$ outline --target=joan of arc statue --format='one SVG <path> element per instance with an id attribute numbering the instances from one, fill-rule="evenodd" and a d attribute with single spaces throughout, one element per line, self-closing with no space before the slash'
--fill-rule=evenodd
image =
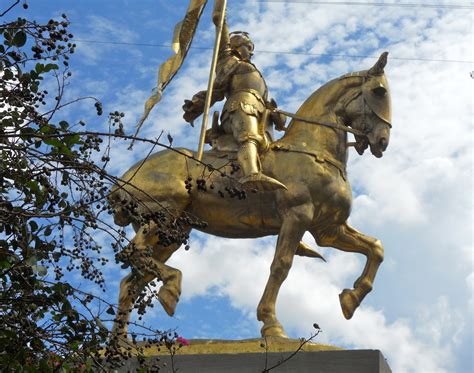
<path id="1" fill-rule="evenodd" d="M 251 61 L 254 49 L 254 45 L 247 33 L 241 31 L 230 33 L 226 22 L 224 21 L 214 84 L 211 101 L 211 105 L 226 98 L 221 117 L 221 125 L 224 133 L 232 134 L 234 139 L 239 145 L 237 160 L 244 176 L 240 180 L 244 189 L 251 189 L 255 188 L 267 190 L 286 189 L 284 185 L 277 180 L 262 173 L 259 156 L 265 151 L 272 140 L 273 124 L 277 130 L 283 130 L 286 120 L 284 115 L 273 111 L 276 107 L 276 102 L 272 99 L 268 101 L 268 91 L 266 83 L 261 73 Z M 193 96 L 191 100 L 185 100 L 183 118 L 188 122 L 192 123 L 203 111 L 205 99 L 207 91 L 200 91 Z M 217 24 L 220 15 L 213 13 L 213 21 Z"/>

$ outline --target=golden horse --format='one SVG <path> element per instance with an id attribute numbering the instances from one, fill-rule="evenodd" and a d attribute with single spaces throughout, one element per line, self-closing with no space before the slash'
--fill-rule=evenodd
<path id="1" fill-rule="evenodd" d="M 368 146 L 374 156 L 381 157 L 388 144 L 391 126 L 391 106 L 389 89 L 384 73 L 388 53 L 384 52 L 374 66 L 368 70 L 348 74 L 324 84 L 308 98 L 293 117 L 283 137 L 272 144 L 261 160 L 263 172 L 287 185 L 287 190 L 249 192 L 245 197 L 238 187 L 238 170 L 234 177 L 223 177 L 216 169 L 232 174 L 231 165 L 232 154 L 212 150 L 205 153 L 202 164 L 195 159 L 195 153 L 185 149 L 169 149 L 156 153 L 132 167 L 115 187 L 110 197 L 116 223 L 123 226 L 134 222 L 129 210 L 123 207 L 131 200 L 138 201 L 150 211 L 192 217 L 208 224 L 196 227 L 203 232 L 218 236 L 232 238 L 250 238 L 279 235 L 269 277 L 257 309 L 257 319 L 263 322 L 262 337 L 286 337 L 285 331 L 276 316 L 275 307 L 279 290 L 291 267 L 295 255 L 318 256 L 300 241 L 305 233 L 309 232 L 319 246 L 329 246 L 340 250 L 364 254 L 367 260 L 362 273 L 351 289 L 344 289 L 339 297 L 344 316 L 349 319 L 371 289 L 379 266 L 383 259 L 383 246 L 379 240 L 360 233 L 346 223 L 351 211 L 352 193 L 346 174 L 348 150 L 347 132 L 356 133 L 355 148 L 361 155 Z M 181 271 L 164 264 L 182 244 L 167 242 L 160 237 L 156 223 L 138 224 L 134 223 L 136 234 L 132 241 L 135 254 L 148 250 L 151 255 L 146 256 L 138 271 L 133 271 L 121 281 L 118 312 L 113 329 L 114 335 L 127 336 L 127 325 L 134 302 L 147 284 L 157 276 L 163 283 L 157 295 L 160 302 L 169 315 L 173 315 L 181 292 Z M 193 227 L 183 219 L 180 224 L 187 235 Z M 190 180 L 204 180 L 199 188 L 189 188 Z"/>

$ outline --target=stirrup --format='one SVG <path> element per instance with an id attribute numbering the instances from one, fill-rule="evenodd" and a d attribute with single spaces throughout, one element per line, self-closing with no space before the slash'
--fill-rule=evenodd
<path id="1" fill-rule="evenodd" d="M 242 177 L 239 181 L 242 185 L 243 189 L 249 191 L 256 189 L 266 191 L 272 191 L 280 189 L 288 190 L 288 188 L 282 183 L 275 179 L 265 175 L 263 173 L 259 172 Z"/>

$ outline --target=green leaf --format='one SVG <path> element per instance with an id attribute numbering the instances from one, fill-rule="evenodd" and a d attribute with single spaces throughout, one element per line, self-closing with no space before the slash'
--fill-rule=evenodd
<path id="1" fill-rule="evenodd" d="M 79 134 L 76 134 L 72 136 L 66 136 L 64 139 L 65 143 L 70 147 L 71 147 L 74 145 L 79 143 L 80 142 L 80 138 Z"/>
<path id="2" fill-rule="evenodd" d="M 35 65 L 35 69 L 36 73 L 40 74 L 40 73 L 44 71 L 45 67 L 44 64 L 40 63 L 38 63 Z"/>
<path id="3" fill-rule="evenodd" d="M 38 226 L 36 222 L 34 221 L 29 221 L 29 224 L 32 232 L 36 231 L 38 228 Z"/>
<path id="4" fill-rule="evenodd" d="M 27 36 L 25 32 L 24 31 L 20 31 L 16 33 L 13 39 L 13 44 L 18 47 L 21 47 L 25 45 L 27 38 Z"/>
<path id="5" fill-rule="evenodd" d="M 44 134 L 49 134 L 54 132 L 53 126 L 51 125 L 45 125 L 40 128 L 40 132 Z"/>
<path id="6" fill-rule="evenodd" d="M 46 138 L 43 140 L 45 144 L 57 147 L 59 148 L 59 147 L 63 146 L 63 144 L 59 139 L 55 138 Z"/>
<path id="7" fill-rule="evenodd" d="M 52 70 L 58 70 L 59 68 L 60 67 L 56 64 L 55 64 L 50 63 L 45 66 L 44 67 L 44 72 L 48 72 Z"/>
<path id="8" fill-rule="evenodd" d="M 31 180 L 27 182 L 26 185 L 28 187 L 36 194 L 40 193 L 39 185 L 38 182 L 34 181 L 35 180 Z"/>
<path id="9" fill-rule="evenodd" d="M 3 269 L 7 269 L 11 267 L 11 263 L 5 260 L 4 261 L 0 261 L 0 268 Z"/>

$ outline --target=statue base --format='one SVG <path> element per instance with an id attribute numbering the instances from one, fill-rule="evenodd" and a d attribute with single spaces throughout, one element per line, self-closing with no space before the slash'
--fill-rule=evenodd
<path id="1" fill-rule="evenodd" d="M 297 339 L 272 338 L 267 340 L 259 339 L 251 339 L 235 341 L 229 340 L 189 340 L 189 346 L 184 346 L 177 350 L 173 358 L 165 347 L 152 347 L 145 350 L 146 359 L 158 361 L 161 368 L 160 372 L 173 372 L 173 369 L 182 373 L 216 373 L 220 372 L 239 373 L 246 373 L 265 372 L 265 369 L 269 369 L 273 372 L 292 372 L 305 373 L 319 372 L 342 373 L 392 373 L 380 350 L 344 350 L 334 346 L 311 343 L 307 343 L 295 354 L 302 342 Z M 137 366 L 137 360 L 132 358 L 117 372 L 133 371 Z M 284 362 L 292 354 L 291 358 Z"/>

